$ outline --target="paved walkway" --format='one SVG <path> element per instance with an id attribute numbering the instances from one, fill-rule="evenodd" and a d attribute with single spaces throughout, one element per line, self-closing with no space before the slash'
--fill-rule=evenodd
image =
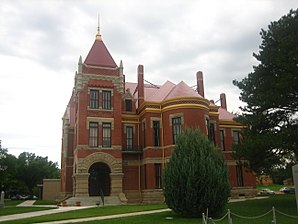
<path id="1" fill-rule="evenodd" d="M 8 221 L 22 219 L 34 217 L 45 215 L 47 215 L 59 213 L 70 211 L 87 208 L 90 207 L 95 207 L 93 206 L 82 206 L 64 207 L 60 207 L 54 206 L 56 209 L 52 209 L 40 211 L 30 212 L 18 214 L 9 215 L 5 216 L 0 216 L 0 223 L 6 221 Z M 33 206 L 29 205 L 29 201 L 28 203 L 28 205 L 26 201 L 19 205 L 25 207 L 25 206 L 36 207 L 53 207 L 53 206 L 35 205 Z"/>
<path id="2" fill-rule="evenodd" d="M 72 219 L 68 220 L 54 221 L 49 222 L 37 223 L 38 224 L 59 224 L 74 223 L 87 222 L 91 221 L 104 220 L 110 219 L 127 217 L 143 215 L 157 213 L 168 211 L 170 211 L 171 210 L 167 208 L 167 209 L 154 210 L 138 212 L 129 213 L 112 215 L 105 216 L 101 216 L 85 218 Z"/>

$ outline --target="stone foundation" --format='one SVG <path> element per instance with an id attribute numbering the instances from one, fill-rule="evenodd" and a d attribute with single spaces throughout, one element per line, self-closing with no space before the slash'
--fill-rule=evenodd
<path id="1" fill-rule="evenodd" d="M 231 190 L 231 197 L 232 199 L 247 198 L 252 198 L 257 196 L 257 190 L 255 188 L 251 187 L 233 187 Z"/>

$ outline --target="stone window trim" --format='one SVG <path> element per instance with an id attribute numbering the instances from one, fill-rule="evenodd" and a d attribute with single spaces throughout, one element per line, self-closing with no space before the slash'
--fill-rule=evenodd
<path id="1" fill-rule="evenodd" d="M 161 118 L 159 117 L 151 117 L 150 120 L 150 127 L 152 130 L 153 126 L 153 121 L 160 121 L 161 123 Z M 161 126 L 160 127 L 161 129 Z"/>
<path id="2" fill-rule="evenodd" d="M 98 126 L 102 126 L 102 123 L 111 123 L 111 130 L 114 130 L 114 118 L 109 118 L 93 117 L 87 117 L 86 124 L 86 129 L 89 130 L 89 123 L 92 122 L 97 122 L 98 124 Z"/>
<path id="3" fill-rule="evenodd" d="M 141 123 L 142 125 L 142 130 L 143 132 L 146 128 L 146 118 L 142 119 Z"/>
<path id="4" fill-rule="evenodd" d="M 88 110 L 99 111 L 113 111 L 113 104 L 112 106 L 111 104 L 111 109 L 103 109 L 103 94 L 102 96 L 103 91 L 110 91 L 111 93 L 111 101 L 113 100 L 112 98 L 114 95 L 114 90 L 110 88 L 106 88 L 92 87 L 88 87 L 88 99 L 90 96 L 90 91 L 93 90 L 98 90 L 99 92 L 99 107 L 97 108 L 90 108 L 90 107 L 89 103 L 87 108 Z M 110 103 L 112 104 L 112 102 Z"/>
<path id="5" fill-rule="evenodd" d="M 132 127 L 133 129 L 133 134 L 135 134 L 135 131 L 136 129 L 134 124 L 124 124 L 124 132 L 126 135 L 126 127 Z"/>
<path id="6" fill-rule="evenodd" d="M 174 114 L 170 114 L 169 117 L 169 123 L 171 127 L 172 125 L 172 119 L 175 118 L 180 117 L 181 119 L 181 126 L 185 125 L 184 124 L 184 114 L 182 113 L 176 113 Z"/>

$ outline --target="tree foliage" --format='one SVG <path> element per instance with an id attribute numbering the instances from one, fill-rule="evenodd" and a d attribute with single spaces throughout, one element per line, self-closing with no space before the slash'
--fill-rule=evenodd
<path id="1" fill-rule="evenodd" d="M 58 164 L 51 161 L 48 161 L 48 158 L 46 157 L 37 156 L 33 153 L 24 152 L 19 155 L 18 160 L 18 171 L 17 176 L 18 180 L 22 182 L 26 185 L 28 190 L 31 195 L 33 194 L 33 188 L 38 185 L 36 184 L 42 183 L 43 178 L 58 178 L 59 176 L 59 170 L 57 167 Z"/>
<path id="2" fill-rule="evenodd" d="M 236 153 L 235 155 L 238 159 L 243 157 L 250 161 L 249 165 L 251 169 L 258 173 L 265 173 L 270 174 L 273 169 L 280 165 L 289 161 L 297 160 L 298 152 L 298 57 L 298 9 L 291 11 L 286 15 L 277 21 L 269 23 L 268 30 L 262 29 L 260 33 L 262 40 L 258 53 L 253 55 L 259 62 L 258 66 L 254 66 L 254 71 L 242 80 L 232 82 L 241 90 L 240 99 L 247 104 L 241 108 L 242 113 L 237 120 L 248 126 L 244 136 L 244 142 L 235 147 Z"/>
<path id="3" fill-rule="evenodd" d="M 207 138 L 201 134 L 199 129 L 187 129 L 179 135 L 176 145 L 169 162 L 166 166 L 164 172 L 164 192 L 166 204 L 175 212 L 182 215 L 190 217 L 196 217 L 200 216 L 208 209 L 210 216 L 216 216 L 222 212 L 227 201 L 230 191 L 230 187 L 228 181 L 227 168 L 224 160 L 221 154 Z"/>
<path id="4" fill-rule="evenodd" d="M 35 154 L 26 152 L 21 153 L 17 158 L 13 155 L 9 154 L 7 149 L 3 149 L 0 144 L 0 186 L 4 186 L 5 190 L 7 194 L 33 194 L 33 189 L 38 185 L 36 184 L 41 184 L 43 179 L 48 178 L 59 178 L 59 171 L 58 164 L 51 161 L 48 161 L 47 157 L 36 156 Z"/>

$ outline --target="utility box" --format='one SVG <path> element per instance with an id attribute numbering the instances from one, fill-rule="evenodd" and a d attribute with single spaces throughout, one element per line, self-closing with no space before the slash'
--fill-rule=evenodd
<path id="1" fill-rule="evenodd" d="M 298 164 L 292 167 L 293 176 L 295 191 L 296 202 L 297 208 L 297 214 L 298 212 Z"/>

